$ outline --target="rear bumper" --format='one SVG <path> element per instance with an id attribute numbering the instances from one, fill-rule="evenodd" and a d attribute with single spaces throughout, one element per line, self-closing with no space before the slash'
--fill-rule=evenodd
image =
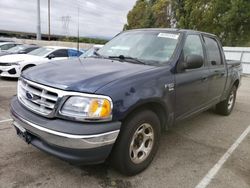
<path id="1" fill-rule="evenodd" d="M 29 138 L 28 142 L 40 149 L 46 152 L 73 163 L 79 163 L 83 164 L 98 163 L 105 161 L 112 149 L 112 147 L 116 140 L 119 134 L 120 122 L 116 122 L 116 127 L 119 129 L 110 130 L 102 133 L 98 132 L 98 127 L 104 126 L 108 126 L 107 122 L 103 125 L 83 124 L 75 122 L 75 126 L 89 126 L 93 128 L 93 126 L 97 129 L 95 134 L 92 128 L 90 132 L 83 132 L 79 131 L 79 135 L 71 132 L 65 132 L 65 130 L 56 130 L 50 129 L 43 125 L 48 125 L 52 120 L 34 114 L 26 109 L 14 98 L 11 103 L 11 114 L 13 118 L 13 124 L 17 131 L 18 132 L 22 131 L 28 134 Z M 60 124 L 64 123 L 71 127 L 72 122 L 60 120 L 53 120 L 53 123 L 57 123 Z M 65 125 L 61 127 L 68 126 Z"/>

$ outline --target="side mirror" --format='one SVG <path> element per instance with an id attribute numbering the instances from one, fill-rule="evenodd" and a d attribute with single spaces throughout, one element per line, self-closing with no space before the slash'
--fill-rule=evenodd
<path id="1" fill-rule="evenodd" d="M 55 55 L 54 54 L 50 54 L 46 57 L 49 59 L 51 59 L 55 58 Z"/>
<path id="2" fill-rule="evenodd" d="M 199 55 L 188 55 L 187 57 L 186 55 L 185 62 L 183 64 L 183 68 L 186 69 L 194 69 L 202 67 L 204 62 L 203 59 L 203 57 Z"/>

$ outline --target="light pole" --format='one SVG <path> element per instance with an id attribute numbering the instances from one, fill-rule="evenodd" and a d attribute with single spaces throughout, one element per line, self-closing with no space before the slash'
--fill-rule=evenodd
<path id="1" fill-rule="evenodd" d="M 78 21 L 77 34 L 77 49 L 79 52 L 79 5 L 78 7 Z"/>
<path id="2" fill-rule="evenodd" d="M 50 0 L 48 0 L 48 39 L 50 42 Z"/>
<path id="3" fill-rule="evenodd" d="M 41 27 L 40 12 L 40 0 L 37 0 L 37 40 L 41 40 Z"/>

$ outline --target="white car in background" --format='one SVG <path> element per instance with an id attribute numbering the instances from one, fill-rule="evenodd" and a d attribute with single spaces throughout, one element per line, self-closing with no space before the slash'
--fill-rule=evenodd
<path id="1" fill-rule="evenodd" d="M 73 48 L 62 47 L 52 46 L 45 46 L 47 47 L 42 47 L 30 52 L 31 53 L 25 54 L 17 54 L 1 56 L 0 59 L 0 76 L 3 77 L 9 77 L 16 78 L 20 77 L 21 73 L 25 70 L 29 68 L 37 65 L 46 63 L 51 61 L 60 60 L 66 59 L 70 57 L 78 57 L 83 53 Z"/>

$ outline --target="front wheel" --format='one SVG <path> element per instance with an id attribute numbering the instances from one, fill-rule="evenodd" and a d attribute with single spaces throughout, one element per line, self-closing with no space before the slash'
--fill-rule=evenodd
<path id="1" fill-rule="evenodd" d="M 123 123 L 121 131 L 111 156 L 113 165 L 117 169 L 122 173 L 126 175 L 133 175 L 138 173 L 142 171 L 149 166 L 155 155 L 157 151 L 159 145 L 161 129 L 160 126 L 160 122 L 157 116 L 154 112 L 147 110 L 138 113 L 133 116 Z"/>
<path id="2" fill-rule="evenodd" d="M 216 105 L 216 111 L 218 114 L 225 115 L 230 115 L 230 114 L 232 111 L 234 107 L 236 98 L 237 88 L 236 86 L 233 86 L 226 100 L 225 100 L 221 102 Z"/>

